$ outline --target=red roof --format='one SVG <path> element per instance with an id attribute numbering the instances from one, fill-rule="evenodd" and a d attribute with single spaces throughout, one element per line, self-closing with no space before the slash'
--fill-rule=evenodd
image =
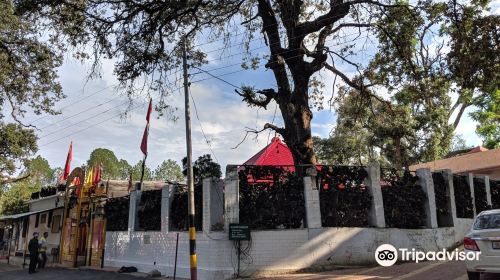
<path id="1" fill-rule="evenodd" d="M 243 165 L 294 165 L 293 157 L 291 152 L 289 148 L 283 143 L 279 137 L 274 137 L 269 145 L 264 148 L 244 163 Z"/>
<path id="2" fill-rule="evenodd" d="M 468 152 L 466 153 L 468 154 L 480 152 L 488 151 L 488 149 L 484 147 L 480 146 L 478 146 L 472 149 Z"/>

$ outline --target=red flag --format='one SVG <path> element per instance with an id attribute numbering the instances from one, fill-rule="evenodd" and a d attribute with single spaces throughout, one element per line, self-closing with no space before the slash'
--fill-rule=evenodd
<path id="1" fill-rule="evenodd" d="M 152 99 L 150 99 L 150 100 L 147 113 L 146 118 L 148 124 L 149 124 L 151 112 L 152 112 Z"/>
<path id="2" fill-rule="evenodd" d="M 101 173 L 102 167 L 100 163 L 99 166 L 95 167 L 94 168 L 94 174 L 93 183 L 92 181 L 93 186 L 97 186 L 98 184 L 101 180 Z"/>
<path id="3" fill-rule="evenodd" d="M 63 176 L 63 180 L 67 180 L 68 177 L 70 173 L 70 167 L 72 159 L 72 143 L 71 141 L 68 153 L 66 162 Z"/>
<path id="4" fill-rule="evenodd" d="M 152 99 L 150 99 L 150 100 L 146 117 L 147 122 L 143 135 L 140 148 L 142 152 L 146 157 L 147 155 L 147 145 L 149 130 L 149 125 L 150 117 L 152 110 Z"/>

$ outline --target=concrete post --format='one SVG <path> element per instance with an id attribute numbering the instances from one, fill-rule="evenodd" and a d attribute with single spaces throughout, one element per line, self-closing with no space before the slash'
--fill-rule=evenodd
<path id="1" fill-rule="evenodd" d="M 204 232 L 210 232 L 211 228 L 211 210 L 210 212 L 211 204 L 211 199 L 212 178 L 205 178 L 202 185 L 203 189 L 203 204 L 202 210 L 203 208 L 202 219 L 202 227 Z"/>
<path id="2" fill-rule="evenodd" d="M 438 228 L 436 209 L 435 194 L 433 181 L 431 172 L 429 168 L 421 168 L 416 170 L 416 173 L 418 177 L 419 181 L 418 183 L 426 194 L 427 198 L 424 203 L 424 207 L 426 215 L 426 228 Z"/>
<path id="3" fill-rule="evenodd" d="M 232 165 L 230 166 L 228 165 L 226 169 L 226 177 L 224 185 L 225 187 L 225 195 L 224 204 L 225 212 L 224 227 L 225 231 L 228 231 L 230 223 L 239 223 L 239 183 L 237 166 Z"/>
<path id="4" fill-rule="evenodd" d="M 435 172 L 440 172 L 442 173 L 446 183 L 446 194 L 448 197 L 448 208 L 450 212 L 449 218 L 450 222 L 446 224 L 450 225 L 448 226 L 453 226 L 457 224 L 457 220 L 456 205 L 454 190 L 453 181 L 453 174 L 451 170 L 449 169 L 446 169 L 442 170 L 438 170 Z"/>
<path id="5" fill-rule="evenodd" d="M 221 184 L 221 181 L 215 178 L 207 178 L 203 180 L 203 230 L 206 232 L 211 232 L 214 225 L 223 224 L 224 220 L 223 219 L 224 204 L 223 203 L 223 184 Z"/>
<path id="6" fill-rule="evenodd" d="M 487 203 L 490 207 L 492 204 L 491 190 L 489 176 L 484 176 L 485 187 L 486 191 L 487 201 Z"/>
<path id="7" fill-rule="evenodd" d="M 162 188 L 161 201 L 161 232 L 168 233 L 169 231 L 169 219 L 170 197 L 171 185 L 168 185 Z"/>
<path id="8" fill-rule="evenodd" d="M 316 184 L 316 180 L 317 180 L 315 176 L 309 176 L 303 178 L 304 188 L 304 196 L 306 217 L 306 221 L 305 226 L 310 229 L 315 228 L 320 228 L 322 227 L 319 195 L 319 191 Z"/>
<path id="9" fill-rule="evenodd" d="M 369 224 L 376 227 L 383 228 L 386 226 L 385 221 L 385 217 L 384 210 L 382 193 L 380 183 L 380 167 L 378 163 L 370 163 L 366 168 L 368 175 L 366 179 L 365 178 L 365 183 L 372 198 L 372 203 L 369 212 Z"/>
<path id="10" fill-rule="evenodd" d="M 141 197 L 141 191 L 139 190 L 135 190 L 130 193 L 130 199 L 129 204 L 130 202 L 129 210 L 128 231 L 131 232 L 135 231 L 138 227 L 139 222 L 138 221 L 138 212 L 137 212 Z"/>
<path id="11" fill-rule="evenodd" d="M 473 178 L 474 178 L 472 173 L 469 173 L 467 174 L 469 187 L 470 189 L 472 201 L 473 207 L 474 218 L 477 214 L 475 199 L 474 188 Z"/>

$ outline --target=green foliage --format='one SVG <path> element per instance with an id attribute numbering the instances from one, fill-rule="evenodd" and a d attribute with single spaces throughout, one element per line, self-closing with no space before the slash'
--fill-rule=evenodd
<path id="1" fill-rule="evenodd" d="M 168 159 L 169 160 L 164 160 L 153 172 L 155 181 L 156 180 L 175 182 L 182 182 L 184 179 L 184 175 L 183 175 L 181 167 L 174 160 Z"/>
<path id="2" fill-rule="evenodd" d="M 491 201 L 492 199 L 492 209 L 500 209 L 500 180 L 492 180 L 490 178 Z"/>
<path id="3" fill-rule="evenodd" d="M 150 231 L 161 231 L 161 210 L 162 190 L 151 190 L 142 192 L 139 207 L 138 209 L 139 227 L 141 230 Z"/>
<path id="4" fill-rule="evenodd" d="M 473 205 L 474 201 L 472 199 L 467 177 L 465 176 L 453 175 L 453 183 L 455 196 L 456 212 L 458 218 L 473 218 L 474 216 Z"/>
<path id="5" fill-rule="evenodd" d="M 473 179 L 474 189 L 474 201 L 477 213 L 490 209 L 490 206 L 488 205 L 487 198 L 486 188 L 484 179 L 480 178 L 475 178 Z"/>
<path id="6" fill-rule="evenodd" d="M 57 68 L 62 65 L 63 59 L 61 45 L 57 44 L 57 39 L 50 34 L 44 34 L 49 38 L 40 39 L 41 35 L 37 25 L 32 24 L 32 18 L 19 13 L 12 1 L 0 1 L 0 66 L 0 108 L 4 108 L 6 102 L 12 109 L 11 116 L 16 119 L 24 116 L 28 109 L 32 111 L 37 115 L 43 113 L 55 114 L 53 107 L 56 102 L 64 97 L 60 85 L 57 81 Z M 0 120 L 4 115 L 0 114 Z"/>
<path id="7" fill-rule="evenodd" d="M 219 164 L 212 161 L 211 157 L 208 153 L 204 155 L 199 157 L 193 164 L 194 184 L 201 184 L 203 179 L 212 177 L 216 178 L 220 178 L 222 175 L 221 168 Z M 182 159 L 183 168 L 183 172 L 184 176 L 187 176 L 187 159 L 186 157 Z"/>
<path id="8" fill-rule="evenodd" d="M 105 206 L 104 206 L 107 219 L 106 228 L 107 231 L 126 231 L 128 227 L 128 223 L 130 200 L 130 196 L 126 196 L 122 197 L 116 198 L 111 198 L 107 199 Z"/>
<path id="9" fill-rule="evenodd" d="M 57 175 L 49 165 L 47 160 L 40 156 L 26 162 L 24 168 L 21 172 L 20 176 L 29 175 L 26 179 L 13 183 L 8 186 L 3 194 L 0 194 L 0 213 L 7 214 L 13 214 L 27 211 L 27 201 L 30 201 L 32 192 L 37 192 L 48 185 L 56 183 Z"/>
<path id="10" fill-rule="evenodd" d="M 103 148 L 97 148 L 92 151 L 86 165 L 92 167 L 102 165 L 102 178 L 119 179 L 123 180 L 128 179 L 128 175 L 131 168 L 127 161 L 123 159 L 119 160 L 114 153 L 110 150 Z"/>
<path id="11" fill-rule="evenodd" d="M 396 228 L 421 228 L 425 226 L 426 215 L 424 207 L 426 196 L 422 188 L 418 183 L 418 177 L 408 172 L 399 172 L 393 169 L 381 169 L 381 182 L 385 219 L 387 227 Z"/>
<path id="12" fill-rule="evenodd" d="M 36 152 L 38 148 L 36 142 L 37 138 L 33 130 L 24 128 L 18 124 L 3 124 L 0 117 L 0 175 L 11 174 L 16 170 L 16 165 L 17 163 L 25 161 Z"/>
<path id="13" fill-rule="evenodd" d="M 280 167 L 272 166 L 245 166 L 238 171 L 239 179 L 239 192 L 240 198 L 239 203 L 240 223 L 249 225 L 251 229 L 276 229 L 281 228 L 288 229 L 299 228 L 304 225 L 305 217 L 305 207 L 303 185 L 302 178 L 298 176 L 293 172 L 288 171 Z"/>
<path id="14" fill-rule="evenodd" d="M 327 166 L 323 165 L 318 171 L 319 192 L 322 227 L 364 227 L 368 226 L 368 214 L 371 204 L 371 197 L 364 183 L 367 174 L 365 167 L 357 166 Z"/>
<path id="15" fill-rule="evenodd" d="M 132 180 L 137 181 L 139 181 L 141 177 L 142 168 L 142 164 L 143 160 L 141 160 L 131 168 Z M 153 174 L 150 168 L 146 165 L 144 169 L 144 175 L 143 180 L 145 181 L 149 181 L 153 179 Z"/>
<path id="16" fill-rule="evenodd" d="M 480 109 L 471 113 L 471 117 L 478 122 L 478 127 L 477 125 L 476 132 L 484 138 L 483 146 L 490 149 L 500 148 L 500 91 L 498 88 L 495 92 L 490 95 L 480 96 L 475 99 L 475 106 L 479 107 Z"/>

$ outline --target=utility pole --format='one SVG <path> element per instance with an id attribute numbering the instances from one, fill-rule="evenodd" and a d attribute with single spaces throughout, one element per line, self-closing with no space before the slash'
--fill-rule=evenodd
<path id="1" fill-rule="evenodd" d="M 188 210 L 189 232 L 190 267 L 191 280 L 197 280 L 197 266 L 196 243 L 195 214 L 194 189 L 192 159 L 191 123 L 190 114 L 189 90 L 187 66 L 187 54 L 186 47 L 187 41 L 185 35 L 183 38 L 183 70 L 184 82 L 185 104 L 186 139 L 187 149 L 187 173 L 188 195 Z"/>

